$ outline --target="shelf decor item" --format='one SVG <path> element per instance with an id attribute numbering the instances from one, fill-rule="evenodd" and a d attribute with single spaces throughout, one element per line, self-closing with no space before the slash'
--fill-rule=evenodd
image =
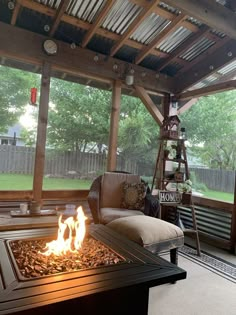
<path id="1" fill-rule="evenodd" d="M 161 138 L 164 139 L 178 139 L 179 137 L 179 128 L 180 120 L 177 115 L 172 115 L 174 116 L 168 116 L 168 117 L 164 119 L 163 124 L 161 128 Z"/>

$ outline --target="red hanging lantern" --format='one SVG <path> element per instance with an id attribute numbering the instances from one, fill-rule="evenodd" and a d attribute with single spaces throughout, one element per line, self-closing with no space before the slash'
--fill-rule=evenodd
<path id="1" fill-rule="evenodd" d="M 37 97 L 37 88 L 31 88 L 31 105 L 36 105 Z"/>

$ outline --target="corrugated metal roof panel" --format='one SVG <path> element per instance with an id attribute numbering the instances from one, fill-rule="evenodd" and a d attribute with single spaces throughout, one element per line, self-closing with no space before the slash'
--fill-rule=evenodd
<path id="1" fill-rule="evenodd" d="M 118 51 L 115 56 L 116 56 L 116 58 L 129 62 L 134 62 L 136 55 L 137 57 L 138 52 L 139 51 L 135 48 L 129 46 L 123 45 Z"/>
<path id="2" fill-rule="evenodd" d="M 127 0 L 117 0 L 106 17 L 102 25 L 103 28 L 121 35 L 126 31 L 129 26 L 137 16 L 142 10 L 142 8 L 132 3 Z"/>
<path id="3" fill-rule="evenodd" d="M 67 8 L 67 14 L 71 15 L 87 22 L 92 23 L 96 15 L 100 12 L 103 7 L 105 3 L 105 0 L 71 0 Z"/>
<path id="4" fill-rule="evenodd" d="M 210 47 L 215 44 L 215 42 L 209 39 L 204 37 L 205 38 L 202 38 L 191 47 L 185 52 L 181 55 L 179 57 L 187 61 L 191 61 L 208 49 Z"/>
<path id="5" fill-rule="evenodd" d="M 143 23 L 136 29 L 136 31 L 132 34 L 131 39 L 135 40 L 144 44 L 147 44 L 151 42 L 155 36 L 156 36 L 171 22 L 153 13 L 149 16 L 149 17 L 145 19 Z"/>
<path id="6" fill-rule="evenodd" d="M 173 76 L 182 68 L 182 64 L 181 66 L 178 62 L 174 62 L 168 65 L 162 70 L 161 69 L 161 73 L 165 74 L 169 76 Z"/>
<path id="7" fill-rule="evenodd" d="M 186 20 L 199 27 L 200 27 L 204 24 L 203 23 L 196 19 L 192 17 L 188 17 Z"/>
<path id="8" fill-rule="evenodd" d="M 167 3 L 161 2 L 160 1 L 159 6 L 167 11 L 172 13 L 179 14 L 180 12 L 180 10 L 166 4 Z"/>
<path id="9" fill-rule="evenodd" d="M 214 29 L 210 31 L 212 33 L 217 36 L 221 38 L 224 38 L 226 35 L 224 33 Z"/>
<path id="10" fill-rule="evenodd" d="M 160 49 L 162 51 L 167 53 L 171 53 L 174 50 L 189 37 L 192 33 L 191 31 L 183 27 L 180 27 L 176 30 L 159 44 L 156 48 Z"/>
<path id="11" fill-rule="evenodd" d="M 236 70 L 236 60 L 233 61 L 219 70 L 218 69 L 218 73 L 219 73 L 223 75 L 224 75 Z"/>
<path id="12" fill-rule="evenodd" d="M 90 49 L 99 53 L 101 53 L 107 55 L 111 48 L 114 43 L 114 41 L 110 39 L 106 38 L 96 34 L 97 35 L 94 35 L 87 45 L 88 49 Z"/>
<path id="13" fill-rule="evenodd" d="M 158 56 L 150 55 L 148 55 L 140 64 L 140 66 L 147 67 L 145 68 L 153 69 L 157 68 L 159 64 L 159 63 L 164 59 Z"/>

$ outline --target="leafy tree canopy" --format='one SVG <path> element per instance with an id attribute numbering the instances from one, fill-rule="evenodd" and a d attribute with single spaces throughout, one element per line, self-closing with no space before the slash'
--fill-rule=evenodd
<path id="1" fill-rule="evenodd" d="M 38 86 L 39 82 L 39 76 L 31 73 L 24 72 L 20 70 L 15 69 L 4 66 L 0 66 L 0 75 L 1 79 L 0 90 L 0 109 L 1 113 L 0 118 L 0 132 L 6 132 L 8 128 L 18 121 L 20 115 L 24 112 L 24 108 L 27 103 L 29 103 L 30 97 L 30 87 Z"/>
<path id="2" fill-rule="evenodd" d="M 203 163 L 213 168 L 232 169 L 236 169 L 236 143 L 235 139 L 236 133 L 236 105 L 235 101 L 236 95 L 236 91 L 229 91 L 216 94 L 206 97 L 201 97 L 198 102 L 187 111 L 180 116 L 182 126 L 186 127 L 188 140 L 193 145 L 191 149 L 195 156 L 201 157 Z"/>

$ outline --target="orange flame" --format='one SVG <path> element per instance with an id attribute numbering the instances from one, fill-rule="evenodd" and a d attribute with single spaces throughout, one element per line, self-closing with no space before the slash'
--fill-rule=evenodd
<path id="1" fill-rule="evenodd" d="M 77 216 L 75 220 L 72 216 L 68 218 L 62 223 L 62 214 L 59 218 L 58 223 L 59 226 L 57 240 L 54 240 L 46 244 L 45 250 L 47 250 L 41 254 L 48 256 L 52 254 L 59 256 L 67 253 L 68 252 L 75 252 L 81 248 L 82 244 L 86 231 L 85 220 L 86 222 L 87 217 L 85 216 L 81 206 L 77 210 Z M 69 231 L 69 235 L 68 238 L 65 238 L 65 233 L 68 227 Z"/>

